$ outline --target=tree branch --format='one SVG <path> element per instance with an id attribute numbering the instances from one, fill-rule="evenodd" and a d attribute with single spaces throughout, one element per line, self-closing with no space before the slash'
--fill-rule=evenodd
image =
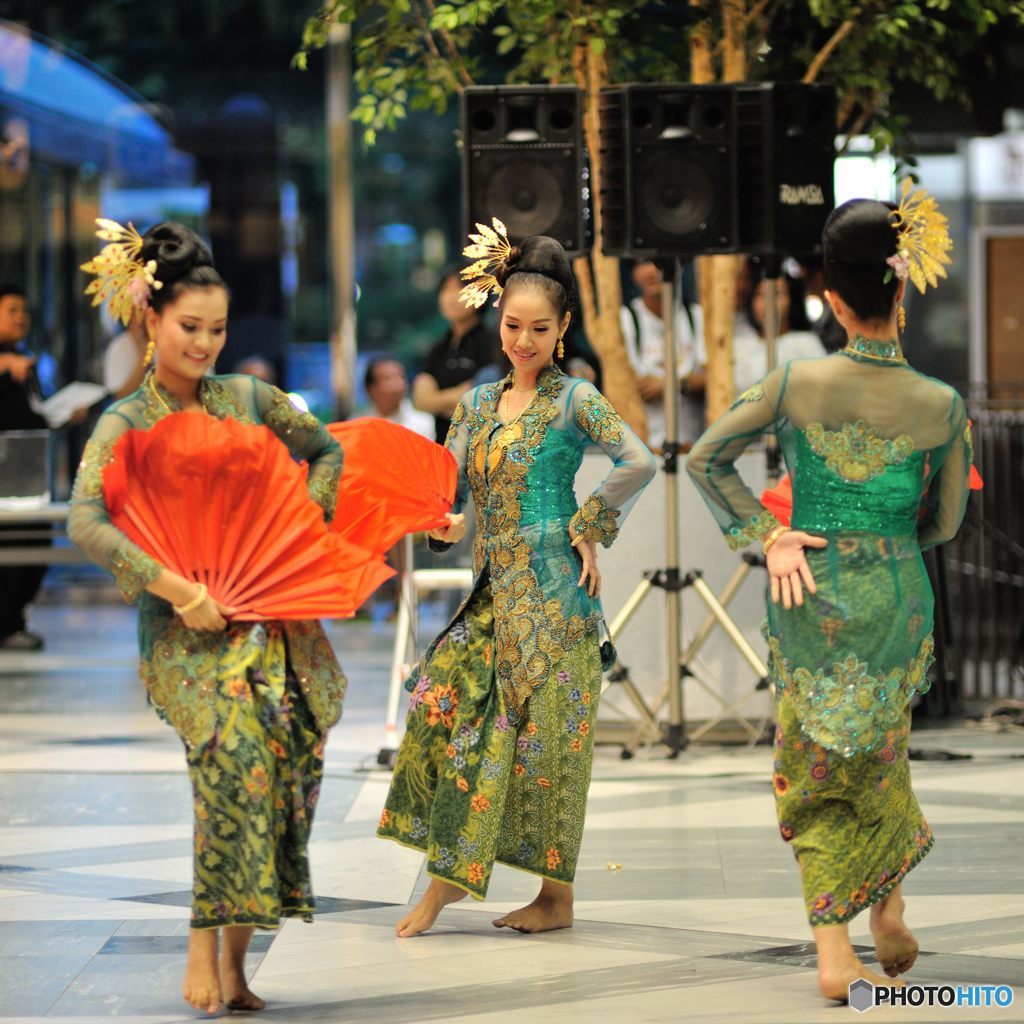
<path id="1" fill-rule="evenodd" d="M 802 79 L 803 83 L 807 84 L 812 83 L 816 80 L 822 69 L 835 51 L 851 33 L 856 26 L 855 17 L 860 13 L 859 8 L 853 12 L 854 16 L 844 21 L 813 59 Z"/>
<path id="2" fill-rule="evenodd" d="M 472 86 L 475 82 L 469 73 L 449 32 L 441 27 L 437 32 L 443 42 L 451 60 L 454 65 L 463 86 Z M 423 0 L 431 17 L 437 12 L 432 0 Z"/>
<path id="3" fill-rule="evenodd" d="M 837 157 L 843 155 L 847 150 L 853 138 L 862 132 L 867 123 L 877 111 L 883 98 L 881 92 L 876 92 L 870 100 L 864 104 L 861 111 L 851 127 L 837 153 Z"/>
<path id="4" fill-rule="evenodd" d="M 428 49 L 432 55 L 437 60 L 441 62 L 442 58 L 435 41 L 427 19 L 420 8 L 418 0 L 412 0 L 412 8 L 415 19 L 419 25 Z"/>
<path id="5" fill-rule="evenodd" d="M 723 56 L 723 82 L 742 81 L 746 78 L 746 49 L 745 40 L 746 18 L 746 0 L 721 0 L 724 51 Z"/>
<path id="6" fill-rule="evenodd" d="M 696 84 L 705 84 L 714 81 L 714 65 L 710 42 L 711 30 L 710 19 L 706 10 L 707 0 L 689 0 L 690 7 L 700 12 L 698 19 L 691 30 L 689 35 L 691 70 L 691 81 Z"/>

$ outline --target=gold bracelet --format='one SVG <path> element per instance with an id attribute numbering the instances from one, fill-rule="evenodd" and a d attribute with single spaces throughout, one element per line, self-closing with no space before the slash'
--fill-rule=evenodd
<path id="1" fill-rule="evenodd" d="M 206 599 L 208 595 L 208 590 L 205 584 L 198 584 L 200 589 L 198 595 L 193 600 L 182 606 L 172 605 L 174 612 L 180 615 L 186 614 L 198 608 Z"/>
<path id="2" fill-rule="evenodd" d="M 773 529 L 762 542 L 762 548 L 763 554 L 767 554 L 769 550 L 776 542 L 789 528 L 781 524 Z"/>

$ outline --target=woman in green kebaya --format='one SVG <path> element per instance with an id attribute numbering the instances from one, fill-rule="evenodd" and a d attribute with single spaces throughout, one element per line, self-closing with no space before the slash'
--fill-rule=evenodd
<path id="1" fill-rule="evenodd" d="M 858 977 L 883 985 L 912 967 L 919 947 L 903 920 L 902 879 L 932 848 L 932 834 L 911 789 L 907 751 L 911 698 L 926 689 L 932 653 L 933 596 L 920 551 L 953 538 L 964 514 L 972 456 L 970 431 L 963 401 L 953 389 L 910 368 L 901 350 L 902 300 L 908 276 L 921 288 L 936 284 L 950 245 L 943 218 L 931 197 L 905 189 L 901 205 L 854 199 L 833 211 L 824 230 L 826 297 L 849 338 L 846 349 L 825 359 L 799 360 L 780 366 L 751 388 L 699 439 L 686 465 L 732 547 L 762 541 L 772 586 L 765 630 L 778 702 L 774 780 L 780 831 L 798 859 L 806 907 L 818 951 L 818 980 L 823 995 L 841 1000 Z M 733 464 L 742 451 L 766 431 L 776 433 L 793 483 L 792 526 L 782 526 L 740 479 Z M 854 916 L 868 907 L 882 978 L 861 963 L 850 944 L 847 927 Z"/>

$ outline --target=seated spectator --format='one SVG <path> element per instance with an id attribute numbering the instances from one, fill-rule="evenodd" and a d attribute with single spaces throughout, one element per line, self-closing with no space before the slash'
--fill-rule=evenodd
<path id="1" fill-rule="evenodd" d="M 408 382 L 405 367 L 398 359 L 387 356 L 370 359 L 365 372 L 364 385 L 371 404 L 369 415 L 390 420 L 403 426 L 431 440 L 435 440 L 435 426 L 434 417 L 413 407 L 408 395 Z"/>
<path id="2" fill-rule="evenodd" d="M 632 280 L 640 294 L 621 309 L 620 319 L 626 350 L 638 378 L 638 389 L 644 404 L 648 427 L 648 443 L 653 448 L 660 448 L 665 440 L 664 390 L 665 364 L 664 324 L 662 316 L 662 270 L 653 260 L 639 260 L 632 267 Z M 678 440 L 684 445 L 691 445 L 704 431 L 704 375 L 706 360 L 699 306 L 688 309 L 680 305 L 674 323 L 677 358 L 677 372 L 681 394 L 679 405 Z"/>
<path id="3" fill-rule="evenodd" d="M 777 284 L 778 333 L 775 348 L 775 366 L 793 359 L 825 356 L 826 351 L 819 337 L 811 331 L 805 308 L 803 284 L 799 279 L 784 274 L 778 281 L 761 278 L 754 286 L 746 313 L 748 326 L 738 320 L 733 342 L 734 378 L 735 395 L 740 395 L 763 378 L 769 370 L 764 327 L 766 318 L 767 290 L 770 285 Z"/>

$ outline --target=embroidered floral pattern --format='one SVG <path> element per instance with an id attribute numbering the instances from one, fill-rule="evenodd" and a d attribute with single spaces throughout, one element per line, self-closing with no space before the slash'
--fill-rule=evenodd
<path id="1" fill-rule="evenodd" d="M 113 452 L 116 442 L 108 441 L 97 441 L 90 439 L 86 444 L 78 469 L 75 482 L 76 497 L 88 500 L 100 499 L 103 495 L 103 471 L 113 458 Z"/>
<path id="2" fill-rule="evenodd" d="M 285 393 L 275 388 L 272 407 L 263 413 L 263 422 L 283 439 L 293 432 L 307 434 L 317 433 L 322 427 L 320 421 L 311 413 L 297 409 Z"/>
<path id="3" fill-rule="evenodd" d="M 617 519 L 620 514 L 619 510 L 608 508 L 603 496 L 593 494 L 587 498 L 570 521 L 570 526 L 576 533 L 596 542 L 600 542 L 606 548 L 611 546 L 618 533 Z"/>
<path id="4" fill-rule="evenodd" d="M 329 522 L 333 519 L 336 508 L 338 488 L 343 468 L 339 466 L 310 470 L 308 484 L 308 492 L 311 499 L 319 505 L 324 511 L 325 520 Z"/>
<path id="5" fill-rule="evenodd" d="M 493 603 L 486 587 L 477 591 L 446 632 L 448 638 L 457 630 L 464 639 L 436 644 L 407 685 L 419 689 L 424 679 L 444 680 L 444 685 L 430 684 L 425 694 L 446 691 L 457 698 L 457 707 L 449 703 L 447 717 L 425 699 L 409 711 L 405 732 L 378 835 L 425 851 L 429 872 L 481 898 L 486 893 L 495 860 L 563 883 L 573 880 L 581 841 L 601 680 L 596 646 L 580 643 L 562 658 L 550 685 L 540 687 L 532 696 L 518 730 L 510 725 L 502 691 L 494 686 L 494 669 L 488 654 L 496 642 Z"/>
<path id="6" fill-rule="evenodd" d="M 623 436 L 623 422 L 610 403 L 603 395 L 595 394 L 584 399 L 577 408 L 576 420 L 581 429 L 594 440 L 610 444 L 620 444 Z"/>
<path id="7" fill-rule="evenodd" d="M 495 631 L 495 662 L 497 681 L 505 696 L 506 714 L 517 723 L 532 692 L 550 678 L 552 666 L 592 630 L 596 631 L 597 611 L 586 618 L 579 615 L 565 615 L 558 600 L 545 598 L 532 564 L 530 546 L 520 531 L 523 495 L 527 492 L 529 472 L 545 439 L 549 424 L 560 412 L 556 401 L 565 385 L 565 376 L 555 368 L 547 368 L 538 375 L 536 396 L 510 432 L 498 417 L 498 403 L 510 378 L 482 389 L 477 405 L 465 411 L 469 437 L 467 471 L 478 514 L 488 527 L 477 531 L 474 546 L 474 569 L 477 574 L 488 567 L 498 627 Z"/>
<path id="8" fill-rule="evenodd" d="M 889 340 L 869 339 L 861 335 L 856 335 L 841 352 L 854 358 L 858 357 L 880 362 L 889 362 L 899 364 L 906 364 L 906 359 L 903 354 L 898 340 Z"/>
<path id="9" fill-rule="evenodd" d="M 866 482 L 884 473 L 887 467 L 903 463 L 915 450 L 914 439 L 905 433 L 892 440 L 881 438 L 875 429 L 859 420 L 854 423 L 844 423 L 840 431 L 827 431 L 821 423 L 812 423 L 807 426 L 805 433 L 808 443 L 814 452 L 825 459 L 827 467 L 844 479 L 853 482 Z"/>
<path id="10" fill-rule="evenodd" d="M 775 790 L 781 837 L 790 844 L 799 862 L 806 909 L 811 925 L 846 923 L 864 909 L 883 899 L 929 851 L 933 838 L 911 789 L 907 753 L 909 709 L 904 710 L 902 718 L 884 733 L 884 746 L 878 751 L 849 758 L 813 742 L 803 731 L 796 706 L 787 692 L 778 699 L 779 726 L 774 745 L 776 776 L 784 775 L 790 784 L 781 793 Z"/>
<path id="11" fill-rule="evenodd" d="M 155 581 L 162 573 L 163 567 L 150 556 L 132 545 L 127 545 L 121 548 L 115 549 L 111 556 L 109 568 L 126 603 L 133 604 L 139 600 L 148 585 Z"/>
<path id="12" fill-rule="evenodd" d="M 727 543 L 732 550 L 737 550 L 750 544 L 762 537 L 777 527 L 781 525 L 776 517 L 770 512 L 766 510 L 753 516 L 744 526 L 731 528 L 726 536 Z"/>
<path id="13" fill-rule="evenodd" d="M 765 393 L 762 385 L 758 383 L 745 390 L 737 399 L 735 404 L 756 402 L 763 398 Z"/>
<path id="14" fill-rule="evenodd" d="M 788 694 L 796 707 L 804 732 L 824 748 L 836 751 L 845 757 L 872 750 L 885 742 L 885 733 L 901 720 L 914 694 L 926 692 L 930 684 L 927 678 L 927 670 L 933 659 L 933 641 L 929 634 L 922 642 L 918 652 L 907 664 L 884 673 L 873 673 L 854 653 L 834 664 L 828 672 L 820 668 L 812 673 L 808 668 L 794 666 L 784 657 L 779 640 L 773 636 L 768 637 L 771 670 L 779 690 Z"/>
<path id="15" fill-rule="evenodd" d="M 189 752 L 188 765 L 194 796 L 193 927 L 208 928 L 239 924 L 276 928 L 281 917 L 300 916 L 309 920 L 314 910 L 307 849 L 323 768 L 323 747 L 308 709 L 298 696 L 290 676 L 277 688 L 267 685 L 259 669 L 250 671 L 247 699 L 239 700 L 224 686 L 215 696 L 216 717 L 229 725 L 221 731 L 217 742 Z"/>

